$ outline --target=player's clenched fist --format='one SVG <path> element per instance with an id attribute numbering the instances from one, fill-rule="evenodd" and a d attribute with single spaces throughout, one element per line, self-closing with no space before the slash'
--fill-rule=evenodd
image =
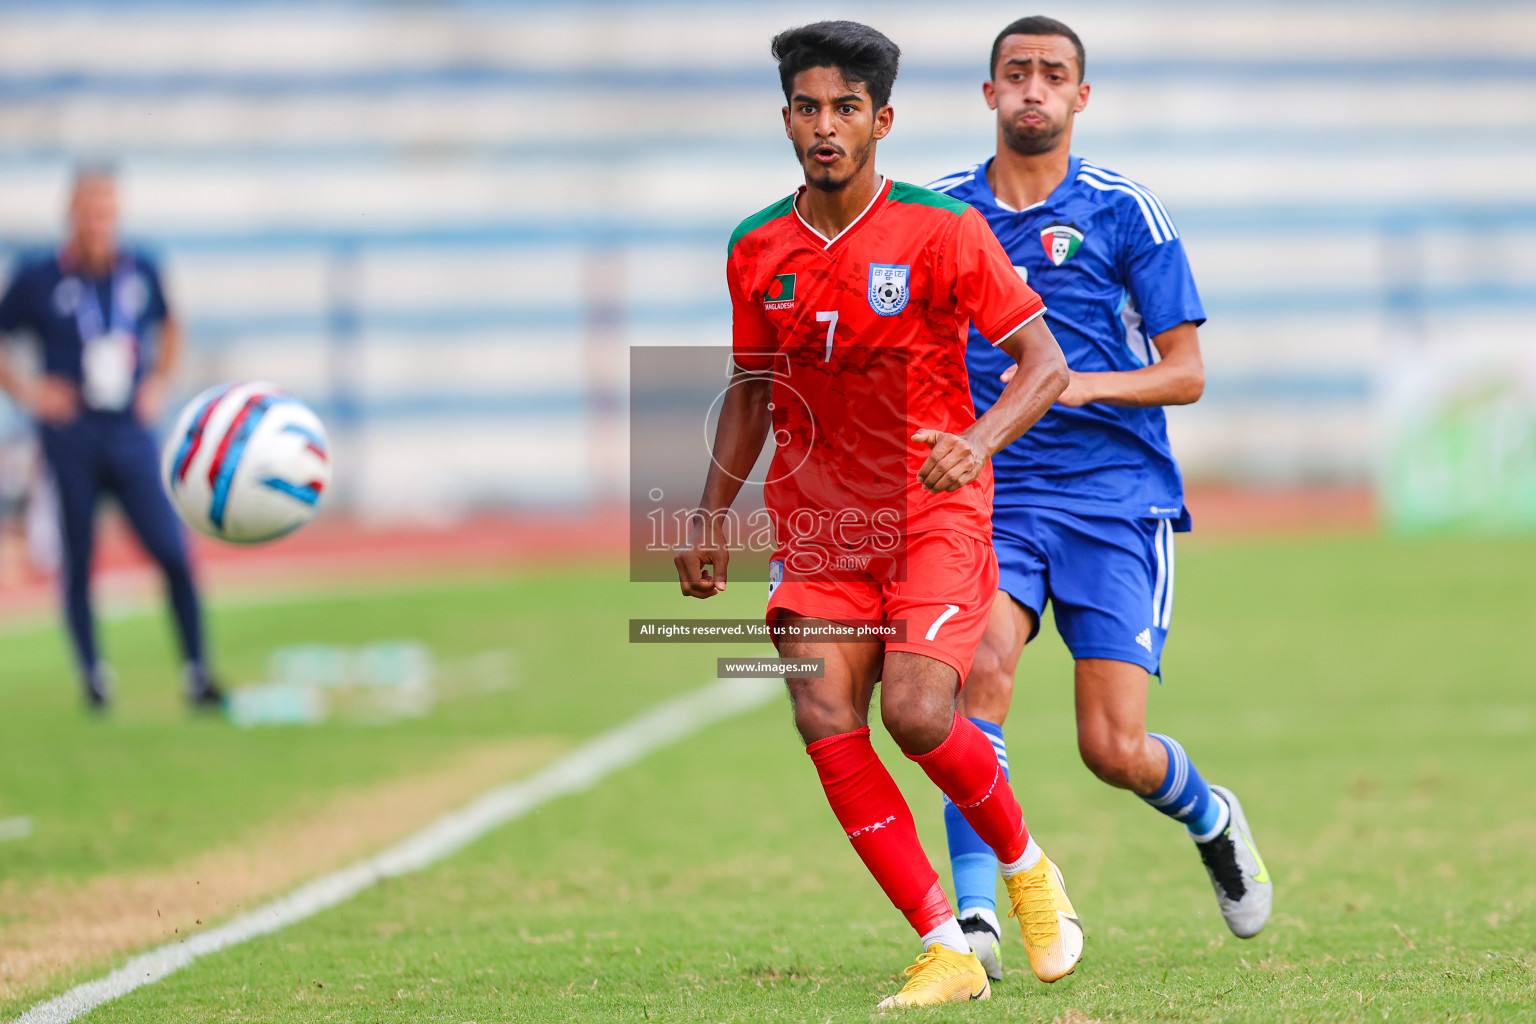
<path id="1" fill-rule="evenodd" d="M 930 492 L 951 492 L 977 478 L 988 460 L 986 454 L 971 441 L 963 436 L 925 428 L 913 434 L 912 440 L 929 446 L 931 450 L 919 471 L 918 476 L 923 487 Z"/>
<path id="2" fill-rule="evenodd" d="M 674 557 L 683 595 L 704 599 L 726 589 L 726 574 L 730 554 L 725 546 L 701 544 L 696 535 Z M 707 565 L 714 571 L 706 570 Z"/>

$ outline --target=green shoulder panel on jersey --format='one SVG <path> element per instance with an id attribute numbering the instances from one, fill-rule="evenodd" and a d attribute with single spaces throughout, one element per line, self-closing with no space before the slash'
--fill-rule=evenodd
<path id="1" fill-rule="evenodd" d="M 792 194 L 743 220 L 737 227 L 730 238 L 727 250 L 728 257 L 742 237 L 772 221 L 788 215 L 792 210 L 796 194 Z"/>
<path id="2" fill-rule="evenodd" d="M 889 197 L 889 201 L 915 205 L 924 205 L 946 210 L 957 215 L 962 214 L 971 207 L 966 203 L 941 193 L 917 186 L 897 181 L 893 183 L 892 189 Z"/>

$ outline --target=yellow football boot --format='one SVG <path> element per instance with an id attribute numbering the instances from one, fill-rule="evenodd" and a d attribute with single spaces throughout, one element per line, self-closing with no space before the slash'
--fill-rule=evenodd
<path id="1" fill-rule="evenodd" d="M 900 991 L 879 1003 L 879 1009 L 973 1001 L 990 998 L 990 983 L 983 967 L 973 952 L 959 953 L 935 943 L 918 956 L 916 962 L 903 970 L 909 979 Z"/>
<path id="2" fill-rule="evenodd" d="M 1082 954 L 1084 937 L 1083 930 L 1065 890 L 1061 873 L 1049 859 L 1042 855 L 1040 861 L 1032 868 L 1004 880 L 1011 903 L 1010 916 L 1019 920 L 1028 956 L 1036 977 L 1045 982 L 1054 982 L 1072 972 Z"/>

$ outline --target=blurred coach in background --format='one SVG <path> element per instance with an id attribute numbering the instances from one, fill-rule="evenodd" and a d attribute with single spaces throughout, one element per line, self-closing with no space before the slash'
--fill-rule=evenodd
<path id="1" fill-rule="evenodd" d="M 119 245 L 117 187 L 111 169 L 87 166 L 76 173 L 69 205 L 69 237 L 60 251 L 19 263 L 0 301 L 0 334 L 26 331 L 39 345 L 41 374 L 24 380 L 0 361 L 0 387 L 34 419 L 49 469 L 57 485 L 64 548 L 63 585 L 65 615 L 89 707 L 103 709 L 111 699 L 111 673 L 98 654 L 89 590 L 96 506 L 103 491 L 114 495 L 137 536 L 164 574 L 185 661 L 186 696 L 194 707 L 217 707 L 222 700 L 206 665 L 199 600 L 193 579 L 186 538 L 160 483 L 157 446 L 147 426 L 157 418 L 180 347 L 176 322 L 169 312 L 156 267 L 142 255 Z"/>

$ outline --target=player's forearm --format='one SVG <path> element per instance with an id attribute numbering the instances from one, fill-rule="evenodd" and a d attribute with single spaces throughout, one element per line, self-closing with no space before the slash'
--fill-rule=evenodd
<path id="1" fill-rule="evenodd" d="M 979 444 L 989 458 L 1022 435 L 1052 406 L 1065 389 L 1070 377 L 1066 362 L 1056 341 L 1040 316 L 998 345 L 1016 358 L 1017 370 L 994 405 L 964 433 L 970 440 Z"/>
<path id="2" fill-rule="evenodd" d="M 169 378 L 174 371 L 180 357 L 182 340 L 179 322 L 175 317 L 167 317 L 162 325 L 158 355 L 152 371 L 164 378 Z"/>
<path id="3" fill-rule="evenodd" d="M 1196 325 L 1192 322 L 1186 322 L 1159 334 L 1152 339 L 1162 359 L 1158 362 L 1132 371 L 1085 373 L 1074 373 L 1071 385 L 1062 400 L 1066 404 L 1081 405 L 1093 402 L 1129 407 L 1154 407 L 1191 404 L 1202 396 L 1205 381 Z"/>
<path id="4" fill-rule="evenodd" d="M 771 414 L 768 408 L 772 385 L 771 380 L 738 372 L 726 394 L 717 426 L 710 467 L 700 505 L 703 510 L 714 512 L 729 508 L 760 455 L 771 426 Z"/>
<path id="5" fill-rule="evenodd" d="M 1167 365 L 1160 363 L 1132 371 L 1073 374 L 1074 387 L 1080 385 L 1085 404 L 1093 402 L 1129 407 L 1154 407 L 1191 404 L 1202 396 L 1204 384 L 1203 369 Z"/>

